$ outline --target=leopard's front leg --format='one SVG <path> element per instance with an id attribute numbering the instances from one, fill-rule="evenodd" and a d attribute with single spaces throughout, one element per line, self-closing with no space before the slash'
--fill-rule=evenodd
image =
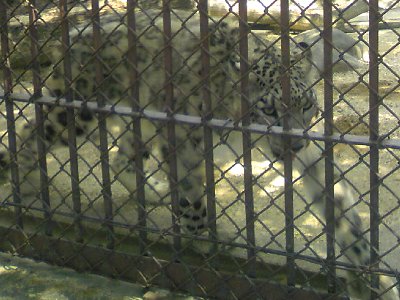
<path id="1" fill-rule="evenodd" d="M 177 191 L 179 204 L 179 214 L 177 217 L 183 231 L 192 234 L 200 234 L 206 230 L 207 222 L 207 213 L 205 197 L 205 186 L 204 153 L 202 129 L 196 128 L 189 126 L 176 126 L 176 140 L 175 149 L 171 148 L 167 142 L 168 138 L 167 130 L 164 130 L 164 137 L 161 143 L 161 151 L 165 161 L 166 161 L 170 171 L 171 167 L 176 168 L 171 164 L 176 164 L 177 178 L 176 183 L 171 186 L 172 190 Z"/>

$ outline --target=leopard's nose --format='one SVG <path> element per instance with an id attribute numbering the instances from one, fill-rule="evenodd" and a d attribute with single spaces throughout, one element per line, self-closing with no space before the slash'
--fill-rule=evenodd
<path id="1" fill-rule="evenodd" d="M 293 144 L 291 148 L 293 152 L 297 152 L 296 153 L 300 151 L 304 146 L 305 145 L 301 142 L 300 142 Z"/>

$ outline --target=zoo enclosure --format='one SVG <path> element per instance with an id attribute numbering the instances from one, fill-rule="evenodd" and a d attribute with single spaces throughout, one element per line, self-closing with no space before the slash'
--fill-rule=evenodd
<path id="1" fill-rule="evenodd" d="M 255 213 L 253 188 L 258 178 L 252 172 L 251 133 L 272 134 L 324 142 L 325 148 L 327 195 L 333 195 L 334 144 L 343 144 L 369 147 L 368 151 L 360 156 L 369 158 L 370 179 L 369 198 L 370 222 L 366 233 L 370 233 L 371 261 L 374 272 L 397 276 L 397 271 L 377 267 L 382 256 L 396 249 L 397 245 L 384 253 L 380 252 L 380 226 L 387 226 L 379 209 L 379 190 L 384 180 L 379 175 L 379 160 L 381 151 L 388 151 L 396 158 L 396 150 L 400 148 L 400 140 L 390 136 L 398 127 L 383 135 L 379 133 L 379 106 L 384 107 L 398 120 L 397 114 L 384 104 L 379 89 L 379 66 L 384 63 L 378 48 L 378 33 L 383 14 L 378 9 L 378 1 L 369 1 L 369 70 L 363 74 L 359 73 L 360 80 L 369 88 L 369 111 L 358 115 L 361 121 L 369 116 L 369 135 L 352 135 L 347 132 L 334 133 L 334 95 L 335 89 L 332 66 L 332 25 L 336 24 L 331 14 L 337 9 L 326 1 L 323 6 L 324 72 L 323 116 L 324 132 L 301 131 L 288 128 L 272 127 L 251 123 L 247 116 L 248 74 L 247 39 L 240 39 L 242 112 L 242 124 L 228 123 L 224 120 L 210 119 L 207 112 L 203 117 L 142 110 L 139 103 L 133 102 L 132 107 L 109 105 L 99 94 L 96 102 L 77 101 L 67 94 L 62 100 L 41 95 L 46 80 L 40 56 L 49 40 L 42 41 L 37 29 L 46 21 L 43 13 L 52 3 L 41 6 L 30 0 L 28 7 L 9 5 L 7 1 L 0 1 L 0 7 L 3 83 L 1 99 L 6 110 L 7 129 L 2 135 L 4 145 L 12 156 L 11 171 L 12 193 L 3 196 L 2 211 L 5 221 L 1 228 L 2 249 L 86 271 L 90 271 L 149 284 L 156 284 L 206 297 L 234 298 L 274 296 L 278 299 L 289 292 L 299 299 L 306 296 L 317 299 L 321 296 L 315 287 L 325 280 L 325 275 L 303 270 L 297 264 L 302 261 L 317 265 L 328 274 L 322 288 L 329 291 L 334 298 L 343 295 L 343 284 L 337 281 L 336 270 L 354 267 L 336 260 L 335 248 L 333 204 L 328 200 L 326 227 L 320 235 L 326 234 L 327 257 L 305 255 L 295 250 L 295 219 L 299 217 L 293 207 L 293 199 L 296 195 L 292 175 L 292 158 L 289 152 L 284 156 L 283 173 L 285 178 L 284 197 L 285 226 L 281 229 L 285 237 L 284 251 L 257 245 L 255 223 L 260 213 Z M 156 122 L 164 122 L 169 129 L 170 163 L 176 161 L 174 151 L 175 127 L 182 125 L 196 125 L 204 127 L 206 178 L 207 207 L 210 230 L 209 236 L 193 236 L 182 233 L 177 223 L 178 210 L 177 170 L 171 167 L 169 173 L 172 227 L 160 229 L 149 226 L 149 211 L 144 190 L 145 175 L 142 157 L 138 155 L 135 160 L 138 205 L 136 222 L 132 223 L 116 220 L 121 208 L 116 209 L 112 191 L 113 181 L 109 165 L 110 143 L 107 122 L 108 113 L 132 118 L 137 153 L 144 152 L 140 148 L 140 119 L 146 119 Z M 245 242 L 219 240 L 217 233 L 220 214 L 215 193 L 216 180 L 214 172 L 217 167 L 214 162 L 212 131 L 220 128 L 243 132 L 243 163 L 244 169 L 242 198 L 245 204 L 245 228 L 238 228 L 238 234 L 245 237 Z M 87 161 L 79 153 L 80 145 L 77 141 L 74 120 L 83 104 L 97 114 L 100 139 L 100 175 L 95 175 L 102 189 L 101 196 L 104 212 L 98 217 L 86 216 L 82 200 L 82 177 L 78 168 L 79 160 Z M 52 178 L 48 173 L 48 157 L 56 157 L 44 143 L 44 105 L 66 108 L 69 154 L 69 175 L 71 179 L 71 210 L 67 212 L 60 209 L 61 205 L 54 205 L 51 192 Z M 16 124 L 26 121 L 25 112 L 33 106 L 38 138 L 37 157 L 40 170 L 40 199 L 26 204 L 20 195 L 19 184 L 24 179 L 19 177 Z M 21 94 L 14 91 L 28 73 L 18 74 L 9 63 L 20 50 L 18 43 L 11 47 L 8 29 L 11 19 L 20 23 L 17 12 L 30 13 L 26 34 L 30 42 L 30 58 L 28 66 L 32 71 L 32 88 L 25 86 Z M 60 35 L 65 51 L 64 63 L 66 82 L 71 82 L 69 47 L 69 35 L 71 4 L 61 0 L 57 5 Z M 297 21 L 290 19 L 288 1 L 281 1 L 280 20 L 274 20 L 279 24 L 281 35 L 280 40 L 283 58 L 282 66 L 285 71 L 290 68 L 289 54 L 290 26 Z M 209 19 L 206 0 L 197 3 L 200 20 L 202 62 L 205 75 L 210 64 L 208 33 Z M 165 79 L 169 82 L 173 62 L 168 40 L 172 38 L 170 19 L 176 14 L 165 0 L 159 17 L 164 19 L 165 52 Z M 84 4 L 78 4 L 93 21 L 94 50 L 101 44 L 100 12 L 106 8 L 114 10 L 112 3 L 99 6 L 99 1 L 92 1 L 90 8 Z M 260 25 L 255 22 L 249 26 L 246 1 L 238 1 L 230 13 L 238 18 L 241 37 L 247 36 L 250 27 Z M 184 241 L 189 239 L 208 244 L 214 255 L 203 253 L 199 262 Z M 126 11 L 129 29 L 135 28 L 136 1 L 128 1 Z M 259 253 L 272 254 L 285 257 L 285 266 L 275 266 L 261 258 Z M 127 34 L 131 45 L 127 60 L 134 67 L 136 62 L 134 29 Z M 210 111 L 212 96 L 209 92 L 209 78 L 204 75 L 204 104 Z M 283 102 L 289 103 L 289 77 L 282 74 Z M 224 247 L 243 249 L 246 257 L 222 254 Z M 166 84 L 166 106 L 173 106 L 173 84 Z M 132 84 L 131 95 L 139 95 L 135 80 L 139 76 L 132 66 Z M 158 241 L 167 236 L 173 244 L 164 245 Z M 98 70 L 102 69 L 102 61 L 94 59 Z M 387 178 L 397 172 L 398 166 L 387 173 Z M 99 86 L 103 79 L 99 71 L 96 80 Z M 275 278 L 284 275 L 286 285 Z M 389 212 L 398 213 L 398 205 Z M 359 31 L 362 42 L 366 33 Z M 397 193 L 392 192 L 392 197 L 398 201 Z M 230 269 L 223 270 L 230 263 L 234 264 Z M 309 285 L 315 289 L 298 288 Z M 168 251 L 159 251 L 164 246 Z M 264 13 L 268 17 L 268 6 Z M 100 229 L 92 225 L 101 224 Z M 398 78 L 396 71 L 391 71 Z"/>

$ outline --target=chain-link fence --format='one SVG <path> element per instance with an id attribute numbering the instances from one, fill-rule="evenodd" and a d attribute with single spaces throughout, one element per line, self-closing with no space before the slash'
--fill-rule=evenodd
<path id="1" fill-rule="evenodd" d="M 398 175 L 400 146 L 398 89 L 400 82 L 397 55 L 400 36 L 398 29 L 398 1 L 342 1 L 170 1 L 70 1 L 4 1 L 0 2 L 1 41 L 0 132 L 1 226 L 1 250 L 73 268 L 151 285 L 157 285 L 207 298 L 234 299 L 346 299 L 398 299 L 399 214 Z"/>

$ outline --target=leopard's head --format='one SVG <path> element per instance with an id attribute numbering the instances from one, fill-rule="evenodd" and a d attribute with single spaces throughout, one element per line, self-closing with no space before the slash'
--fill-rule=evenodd
<path id="1" fill-rule="evenodd" d="M 290 84 L 290 92 L 289 105 L 287 105 L 283 99 L 282 82 L 282 74 L 286 74 L 282 66 L 281 50 L 273 46 L 264 46 L 255 49 L 254 58 L 251 66 L 250 79 L 250 97 L 253 106 L 254 118 L 256 122 L 270 126 L 278 126 L 283 127 L 285 116 L 288 124 L 291 129 L 306 129 L 310 126 L 312 119 L 318 114 L 318 109 L 316 96 L 311 86 L 308 74 L 313 69 L 312 64 L 307 56 L 307 45 L 303 45 L 291 50 L 291 55 L 289 72 Z M 284 152 L 283 140 L 282 136 L 270 134 L 267 136 L 272 151 L 275 156 L 281 158 Z M 291 151 L 295 153 L 308 146 L 308 140 L 304 139 L 292 138 Z"/>

